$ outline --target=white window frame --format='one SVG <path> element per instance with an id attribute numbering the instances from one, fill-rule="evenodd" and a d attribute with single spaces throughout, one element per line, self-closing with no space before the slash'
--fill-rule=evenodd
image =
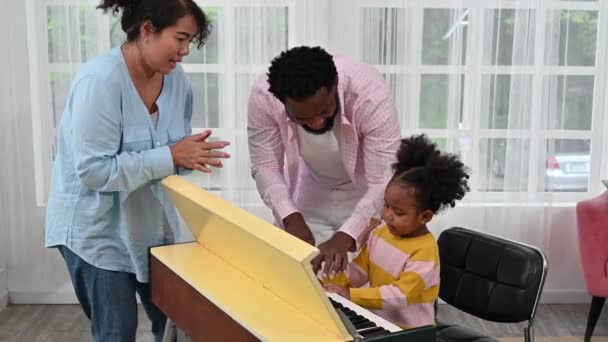
<path id="1" fill-rule="evenodd" d="M 539 96 L 532 96 L 532 123 L 530 129 L 508 130 L 510 139 L 514 136 L 530 137 L 530 160 L 539 160 L 540 145 L 548 139 L 587 139 L 591 141 L 591 153 L 589 181 L 597 180 L 608 175 L 608 159 L 605 155 L 608 150 L 605 146 L 608 141 L 601 133 L 608 131 L 608 122 L 605 118 L 608 112 L 608 102 L 604 99 L 608 94 L 606 82 L 608 69 L 603 61 L 607 55 L 608 25 L 608 1 L 588 2 L 574 2 L 555 0 L 529 0 L 525 1 L 505 0 L 358 0 L 351 3 L 352 8 L 347 20 L 335 24 L 343 30 L 351 23 L 360 23 L 362 8 L 404 8 L 415 12 L 410 16 L 414 21 L 410 26 L 416 38 L 412 47 L 416 56 L 411 65 L 398 67 L 383 65 L 374 65 L 380 72 L 406 75 L 413 95 L 406 112 L 409 127 L 418 127 L 421 75 L 458 73 L 464 75 L 468 96 L 464 96 L 463 107 L 464 121 L 472 125 L 468 129 L 402 129 L 402 137 L 417 133 L 426 133 L 432 138 L 447 138 L 448 148 L 452 150 L 455 139 L 467 137 L 472 139 L 472 154 L 471 167 L 475 170 L 481 170 L 479 144 L 482 138 L 507 138 L 507 130 L 480 128 L 481 114 L 480 101 L 482 76 L 496 74 L 513 75 L 524 73 L 532 75 L 534 94 L 540 94 L 544 77 L 554 75 L 594 75 L 594 89 L 591 131 L 541 129 L 540 115 L 542 103 Z M 484 10 L 527 7 L 535 10 L 536 22 L 534 63 L 528 66 L 491 66 L 482 64 L 483 41 L 481 29 L 484 21 Z M 595 66 L 546 66 L 544 62 L 544 40 L 547 10 L 575 10 L 598 11 L 598 21 Z M 467 54 L 465 64 L 458 66 L 422 65 L 422 32 L 424 12 L 427 8 L 448 9 L 469 8 L 469 22 L 477 21 L 467 27 Z M 602 190 L 601 185 L 590 184 L 587 192 L 544 192 L 532 190 L 538 188 L 539 163 L 531 163 L 528 179 L 528 200 L 524 205 L 545 206 L 549 203 L 569 206 Z M 485 205 L 494 206 L 519 205 L 522 192 L 490 191 L 477 191 L 477 179 L 472 177 L 472 193 L 465 198 L 464 205 Z M 342 51 L 361 57 L 361 39 L 345 40 L 351 46 L 342 46 Z M 361 24 L 351 27 L 361 37 Z"/>
<path id="2" fill-rule="evenodd" d="M 608 69 L 602 61 L 608 54 L 608 10 L 608 1 L 586 2 L 569 2 L 557 0 L 534 0 L 522 1 L 500 0 L 381 0 L 267 0 L 263 5 L 288 7 L 288 46 L 306 45 L 321 45 L 332 51 L 356 57 L 360 57 L 359 21 L 362 8 L 407 8 L 414 11 L 412 26 L 417 36 L 412 47 L 421 58 L 423 14 L 426 8 L 469 8 L 472 20 L 484 20 L 483 10 L 497 8 L 521 8 L 525 4 L 534 10 L 537 17 L 535 42 L 544 42 L 545 18 L 548 9 L 594 10 L 598 12 L 596 65 L 591 67 L 567 66 L 544 66 L 542 44 L 536 44 L 534 65 L 517 67 L 485 66 L 481 64 L 480 29 L 484 25 L 468 25 L 467 63 L 460 68 L 423 65 L 418 57 L 406 68 L 413 98 L 406 113 L 417 113 L 407 116 L 411 127 L 418 127 L 420 82 L 422 74 L 445 74 L 456 70 L 465 76 L 467 91 L 475 94 L 464 99 L 463 113 L 473 113 L 474 117 L 466 119 L 474 125 L 469 129 L 424 129 L 402 130 L 402 136 L 423 132 L 434 138 L 447 138 L 449 149 L 456 138 L 468 137 L 473 139 L 473 147 L 482 139 L 507 137 L 505 130 L 480 129 L 480 101 L 470 101 L 481 94 L 481 75 L 488 73 L 516 74 L 529 71 L 533 76 L 533 87 L 537 92 L 542 86 L 543 76 L 552 74 L 595 75 L 592 131 L 539 130 L 540 123 L 536 114 L 531 129 L 540 133 L 531 135 L 530 146 L 531 160 L 535 160 L 540 142 L 546 139 L 565 138 L 590 139 L 592 155 L 590 173 L 591 181 L 608 177 L 607 139 L 601 133 L 608 131 L 608 122 L 605 118 L 608 108 L 607 94 Z M 26 0 L 30 82 L 36 190 L 36 203 L 40 206 L 46 205 L 55 141 L 55 126 L 46 111 L 50 107 L 49 72 L 76 72 L 78 65 L 48 63 L 46 16 L 46 5 L 84 5 L 95 7 L 100 3 L 96 0 Z M 257 72 L 265 69 L 266 65 L 235 65 L 233 47 L 234 31 L 231 19 L 236 6 L 247 6 L 249 0 L 197 0 L 201 7 L 222 7 L 218 41 L 220 52 L 220 64 L 184 64 L 185 71 L 198 73 L 209 72 L 218 74 L 220 107 L 221 113 L 235 113 L 237 109 L 234 100 L 229 96 L 235 88 L 235 72 Z M 531 195 L 538 205 L 553 202 L 571 204 L 600 190 L 599 184 L 597 189 L 592 185 L 587 193 L 549 193 L 537 192 Z M 493 205 L 515 203 L 522 193 L 473 191 L 467 202 L 491 201 Z M 235 129 L 234 115 L 224 115 L 223 128 L 214 128 L 214 134 L 231 141 L 246 137 L 246 129 Z M 233 169 L 220 175 L 224 196 L 235 190 Z M 109 16 L 98 11 L 98 32 L 109 32 Z M 529 172 L 529 189 L 536 189 L 539 172 L 537 164 Z M 109 35 L 101 35 L 98 43 L 102 51 L 110 48 Z M 391 66 L 375 65 L 381 72 L 404 73 Z M 479 165 L 479 149 L 473 149 L 472 167 Z M 541 104 L 535 96 L 532 111 L 539 112 Z M 528 130 L 512 131 L 508 134 L 528 135 Z M 205 127 L 193 127 L 194 133 L 204 131 Z M 247 205 L 258 206 L 259 201 Z"/>
<path id="3" fill-rule="evenodd" d="M 38 206 L 46 206 L 56 139 L 56 127 L 46 108 L 50 108 L 49 72 L 76 72 L 80 64 L 66 64 L 50 63 L 48 53 L 48 36 L 46 23 L 47 15 L 47 6 L 77 6 L 84 5 L 94 8 L 99 4 L 99 0 L 26 0 L 27 13 L 31 14 L 28 18 L 28 39 L 30 82 L 36 192 L 36 202 Z M 234 9 L 241 6 L 246 7 L 254 2 L 246 0 L 196 0 L 200 7 L 220 7 L 220 18 L 215 28 L 218 32 L 219 63 L 213 64 L 183 63 L 185 73 L 213 73 L 218 75 L 219 100 L 218 107 L 222 113 L 237 113 L 235 101 L 229 96 L 235 88 L 235 72 L 262 72 L 267 65 L 238 65 L 235 61 L 233 48 L 235 36 L 233 23 Z M 296 19 L 296 0 L 264 0 L 263 7 L 286 7 L 288 11 L 288 46 L 294 46 L 298 34 L 296 29 L 302 27 L 301 21 Z M 222 115 L 222 128 L 211 128 L 214 135 L 230 141 L 246 137 L 246 128 L 234 129 L 236 115 Z M 244 191 L 235 187 L 235 166 L 227 166 L 223 172 L 214 174 L 218 176 L 222 186 L 211 191 L 230 199 L 233 191 Z M 110 15 L 99 10 L 96 15 L 98 26 L 98 32 L 109 32 Z M 99 51 L 106 51 L 110 49 L 110 36 L 105 34 L 98 37 Z M 193 127 L 193 133 L 199 133 L 207 129 L 207 127 Z M 254 207 L 262 205 L 261 201 L 243 204 Z M 193 178 L 203 181 L 208 176 L 200 174 Z M 233 146 L 229 146 L 226 150 L 230 153 Z M 257 191 L 254 185 L 250 191 Z"/>

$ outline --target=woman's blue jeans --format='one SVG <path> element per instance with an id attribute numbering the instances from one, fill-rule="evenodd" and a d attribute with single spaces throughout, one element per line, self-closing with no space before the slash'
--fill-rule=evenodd
<path id="1" fill-rule="evenodd" d="M 149 283 L 139 283 L 134 274 L 126 272 L 109 271 L 95 267 L 87 263 L 65 246 L 59 246 L 59 250 L 65 261 L 79 302 L 86 315 L 91 320 L 93 341 L 98 342 L 134 342 L 136 338 L 136 333 L 138 321 L 136 293 L 138 293 L 144 308 L 152 323 L 152 331 L 156 342 L 160 342 L 162 339 L 166 320 L 166 316 L 152 303 Z"/>

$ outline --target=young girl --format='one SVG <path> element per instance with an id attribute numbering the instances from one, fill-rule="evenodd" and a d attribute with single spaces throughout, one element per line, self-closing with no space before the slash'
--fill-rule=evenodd
<path id="1" fill-rule="evenodd" d="M 439 288 L 440 263 L 437 242 L 426 226 L 433 216 L 446 207 L 453 207 L 456 200 L 461 200 L 469 188 L 467 182 L 468 176 L 465 166 L 457 156 L 440 152 L 435 144 L 430 142 L 424 134 L 402 140 L 397 156 L 398 161 L 392 165 L 394 174 L 385 191 L 383 214 L 384 224 L 372 231 L 366 244 L 356 258 L 347 267 L 345 272 L 325 281 L 325 289 L 330 292 L 334 292 L 394 323 L 405 329 L 435 324 L 434 317 L 434 303 L 438 296 Z M 369 282 L 369 287 L 362 286 Z"/>

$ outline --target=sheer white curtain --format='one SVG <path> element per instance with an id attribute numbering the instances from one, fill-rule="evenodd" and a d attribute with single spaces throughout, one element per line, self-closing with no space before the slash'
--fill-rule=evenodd
<path id="1" fill-rule="evenodd" d="M 608 175 L 602 167 L 607 165 L 604 132 L 608 128 L 605 118 L 607 25 L 608 7 L 607 1 L 407 0 L 212 0 L 199 2 L 214 21 L 214 30 L 203 50 L 194 50 L 182 65 L 192 81 L 195 97 L 193 125 L 198 130 L 211 128 L 216 138 L 230 140 L 232 158 L 224 163 L 226 167 L 210 175 L 192 175 L 197 182 L 250 211 L 270 220 L 269 212 L 262 203 L 250 175 L 246 133 L 246 101 L 252 79 L 281 51 L 294 45 L 320 45 L 377 66 L 391 87 L 400 112 L 403 135 L 426 131 L 444 150 L 460 153 L 471 168 L 473 191 L 463 204 L 434 220 L 434 232 L 458 224 L 535 244 L 549 252 L 550 262 L 563 268 L 551 272 L 547 287 L 560 291 L 584 292 L 578 269 L 573 202 L 588 197 L 601 190 L 599 179 Z M 0 40 L 8 49 L 0 83 L 0 117 L 3 143 L 0 148 L 7 165 L 0 171 L 3 196 L 0 208 L 0 301 L 7 267 L 11 276 L 7 281 L 11 299 L 17 302 L 73 302 L 71 287 L 57 253 L 43 249 L 44 208 L 53 153 L 55 127 L 65 104 L 69 82 L 81 63 L 122 42 L 124 37 L 115 19 L 94 9 L 97 1 L 51 0 L 8 0 L 7 10 L 0 13 L 5 34 Z"/>
<path id="2" fill-rule="evenodd" d="M 0 170 L 0 185 L 3 190 L 0 196 L 0 309 L 7 305 L 8 295 L 8 272 L 9 258 L 11 254 L 9 240 L 12 235 L 10 229 L 22 216 L 23 212 L 16 208 L 19 201 L 15 199 L 19 192 L 19 185 L 13 181 L 17 174 L 17 167 L 24 151 L 19 145 L 15 144 L 18 130 L 20 126 L 18 98 L 17 88 L 15 86 L 19 78 L 12 67 L 16 62 L 16 55 L 9 50 L 0 57 L 0 74 L 4 77 L 0 78 L 0 155 L 5 164 Z M 16 6 L 11 5 L 0 13 L 0 28 L 6 33 L 0 36 L 0 45 L 5 46 L 15 46 L 19 42 L 15 41 L 14 30 L 10 28 L 11 16 L 15 16 Z"/>
<path id="3" fill-rule="evenodd" d="M 0 170 L 0 184 L 3 190 L 0 207 L 0 305 L 7 289 L 12 303 L 57 303 L 76 302 L 63 262 L 56 251 L 44 248 L 44 214 L 54 150 L 55 128 L 61 116 L 72 77 L 81 64 L 123 42 L 124 37 L 116 18 L 95 9 L 98 1 L 48 0 L 8 0 L 0 22 L 6 34 L 0 37 L 3 46 L 7 47 L 1 63 L 0 97 L 1 149 L 6 166 Z M 191 55 L 184 60 L 183 66 L 191 80 L 195 97 L 193 123 L 195 130 L 212 129 L 216 138 L 230 140 L 232 158 L 224 163 L 225 167 L 209 175 L 192 175 L 194 179 L 205 187 L 269 220 L 270 215 L 262 204 L 250 174 L 246 135 L 246 102 L 251 82 L 255 74 L 265 69 L 271 58 L 304 36 L 296 35 L 295 0 L 235 1 L 198 1 L 213 21 L 214 29 L 205 47 L 200 50 L 192 49 Z"/>
<path id="4" fill-rule="evenodd" d="M 206 118 L 201 125 L 193 124 L 194 127 L 213 129 L 215 138 L 231 141 L 228 151 L 232 157 L 224 163 L 222 170 L 215 170 L 211 175 L 194 174 L 190 177 L 203 186 L 214 191 L 220 196 L 262 217 L 271 220 L 271 213 L 261 202 L 251 175 L 246 131 L 247 119 L 247 102 L 252 82 L 259 73 L 266 71 L 270 61 L 282 51 L 288 48 L 294 39 L 295 17 L 294 1 L 273 1 L 255 0 L 253 1 L 227 1 L 219 8 L 214 32 L 218 37 L 217 49 L 218 53 L 217 70 L 218 90 L 214 98 L 205 99 L 200 96 L 209 92 L 209 82 L 195 90 L 195 115 Z M 185 64 L 186 70 L 195 70 L 202 66 L 195 64 Z M 205 106 L 217 100 L 217 105 Z"/>
<path id="5" fill-rule="evenodd" d="M 219 58 L 217 64 L 219 82 L 217 98 L 218 106 L 205 107 L 205 103 L 213 103 L 214 99 L 200 98 L 201 94 L 207 94 L 209 87 L 209 83 L 195 90 L 195 114 L 204 117 L 203 124 L 192 126 L 211 128 L 219 138 L 231 141 L 231 145 L 228 149 L 232 157 L 224 163 L 224 168 L 210 175 L 195 174 L 190 177 L 203 186 L 217 192 L 222 197 L 270 221 L 272 217 L 270 210 L 266 208 L 261 200 L 251 176 L 246 127 L 247 123 L 247 103 L 252 82 L 261 72 L 266 72 L 271 60 L 285 50 L 296 45 L 325 45 L 327 40 L 329 2 L 322 0 L 299 1 L 291 0 L 243 0 L 239 1 L 226 1 L 217 11 L 214 34 L 218 36 L 217 50 Z M 201 67 L 194 64 L 185 64 L 186 70 L 196 70 Z"/>
<path id="6" fill-rule="evenodd" d="M 192 83 L 194 95 L 194 110 L 192 124 L 195 132 L 210 128 L 213 132 L 213 139 L 229 140 L 232 144 L 227 150 L 233 157 L 224 163 L 224 168 L 209 175 L 196 173 L 190 176 L 194 181 L 224 197 L 264 217 L 270 217 L 260 200 L 249 172 L 249 160 L 246 135 L 246 104 L 251 83 L 257 74 L 266 69 L 270 60 L 295 42 L 296 38 L 302 40 L 313 35 L 304 29 L 307 24 L 304 20 L 296 20 L 296 0 L 233 0 L 229 1 L 198 1 L 213 23 L 213 31 L 205 45 L 200 50 L 191 45 L 191 54 L 184 59 L 183 66 Z M 95 9 L 93 3 L 85 5 L 74 5 L 72 0 L 31 2 L 37 16 L 31 19 L 37 26 L 33 35 L 37 42 L 32 55 L 34 59 L 37 94 L 33 114 L 39 137 L 34 141 L 36 156 L 36 182 L 38 203 L 43 206 L 47 197 L 54 147 L 55 128 L 59 121 L 71 79 L 80 64 L 124 42 L 125 37 L 120 27 L 119 18 Z M 307 34 L 296 35 L 296 29 Z"/>
<path id="7" fill-rule="evenodd" d="M 62 276 L 55 267 L 58 263 L 58 253 L 46 251 L 43 247 L 44 235 L 44 208 L 39 207 L 36 202 L 35 167 L 33 150 L 34 138 L 30 97 L 31 97 L 28 58 L 29 48 L 26 5 L 22 0 L 10 0 L 2 3 L 0 14 L 0 44 L 5 47 L 0 57 L 0 125 L 0 155 L 4 164 L 0 171 L 0 269 L 0 307 L 7 298 L 12 302 L 30 302 L 34 297 L 45 298 L 51 291 L 62 291 Z"/>
<path id="8" fill-rule="evenodd" d="M 400 111 L 403 135 L 425 132 L 445 150 L 460 154 L 471 170 L 472 191 L 458 207 L 435 219 L 432 228 L 437 233 L 450 226 L 459 225 L 533 244 L 544 249 L 552 263 L 563 269 L 551 271 L 547 288 L 558 292 L 581 288 L 573 203 L 601 191 L 600 174 L 605 176 L 603 150 L 606 140 L 601 136 L 606 124 L 604 117 L 606 34 L 598 14 L 607 14 L 605 2 L 587 1 L 395 1 L 361 1 L 356 1 L 359 35 L 358 53 L 361 60 L 377 65 L 391 87 Z"/>

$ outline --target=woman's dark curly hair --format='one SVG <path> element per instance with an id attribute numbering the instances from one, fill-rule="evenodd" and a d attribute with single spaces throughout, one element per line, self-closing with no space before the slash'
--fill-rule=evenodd
<path id="1" fill-rule="evenodd" d="M 392 181 L 398 181 L 400 186 L 410 186 L 415 189 L 419 207 L 423 210 L 431 210 L 434 214 L 449 206 L 454 208 L 456 200 L 461 200 L 469 190 L 467 169 L 456 155 L 441 152 L 436 145 L 429 140 L 425 134 L 410 137 L 402 140 L 397 155 L 397 162 L 392 165 L 394 175 Z"/>
<path id="2" fill-rule="evenodd" d="M 329 90 L 336 84 L 338 74 L 332 56 L 320 47 L 314 47 L 300 46 L 283 52 L 271 62 L 268 74 L 269 88 L 269 92 L 283 103 L 287 97 L 296 100 L 303 100 L 313 95 L 324 86 Z"/>
<path id="3" fill-rule="evenodd" d="M 102 0 L 97 8 L 103 10 L 105 14 L 110 10 L 114 16 L 121 11 L 121 24 L 122 30 L 126 33 L 128 42 L 134 41 L 138 38 L 140 25 L 148 19 L 159 33 L 167 27 L 175 25 L 178 20 L 187 15 L 193 15 L 197 24 L 197 31 L 192 41 L 200 48 L 204 43 L 211 32 L 212 26 L 209 19 L 198 5 L 192 0 Z"/>

